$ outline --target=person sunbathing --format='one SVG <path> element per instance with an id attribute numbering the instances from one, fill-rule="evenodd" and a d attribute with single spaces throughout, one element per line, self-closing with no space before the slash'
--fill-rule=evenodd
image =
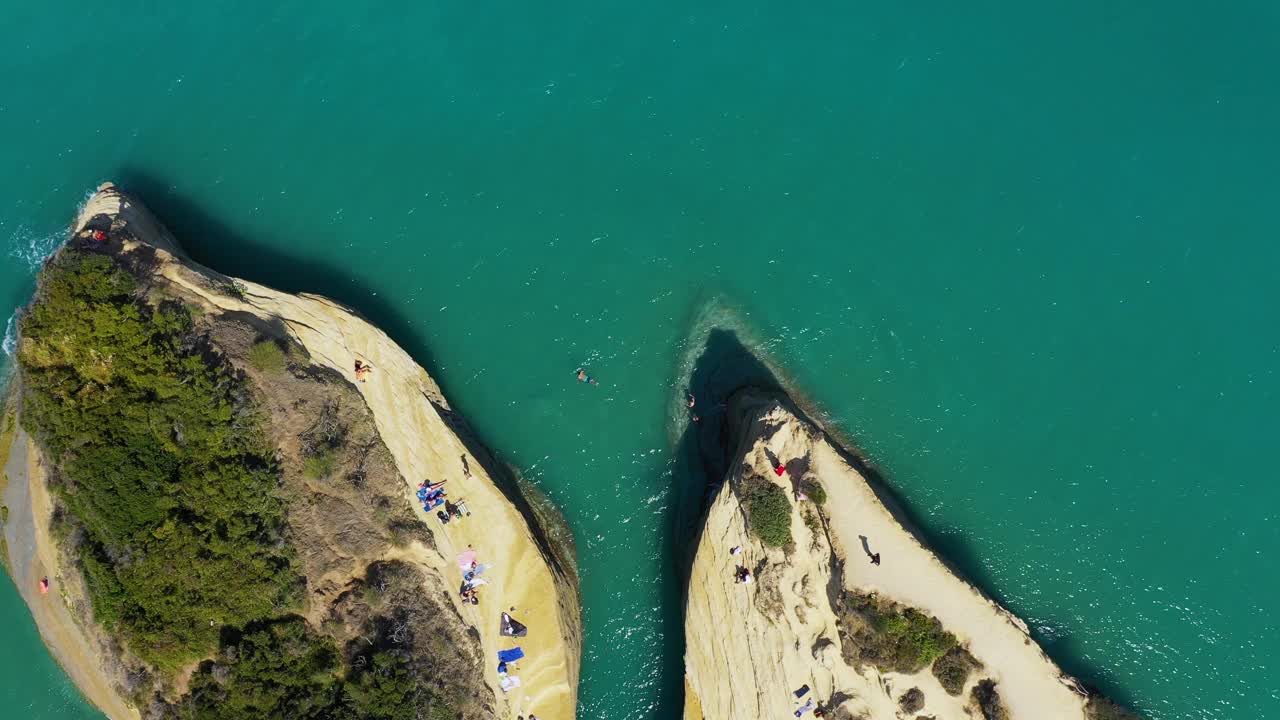
<path id="1" fill-rule="evenodd" d="M 365 382 L 369 374 L 373 369 L 371 365 L 358 359 L 354 360 L 354 370 L 356 379 L 361 382 Z"/>

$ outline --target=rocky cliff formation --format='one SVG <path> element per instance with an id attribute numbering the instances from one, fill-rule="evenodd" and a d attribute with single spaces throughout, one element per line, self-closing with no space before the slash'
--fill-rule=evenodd
<path id="1" fill-rule="evenodd" d="M 899 522 L 856 468 L 853 459 L 779 394 L 747 391 L 734 395 L 727 410 L 726 432 L 729 454 L 727 477 L 710 498 L 692 567 L 686 603 L 686 720 L 732 720 L 819 715 L 832 718 L 968 720 L 972 719 L 1079 720 L 1086 717 L 1086 697 L 1029 636 L 1025 624 L 956 575 Z"/>
<path id="2" fill-rule="evenodd" d="M 54 655 L 89 698 L 110 717 L 505 717 L 533 712 L 545 720 L 571 720 L 575 714 L 581 631 L 572 549 L 550 539 L 507 471 L 476 442 L 426 372 L 394 342 L 351 310 L 318 295 L 293 295 L 218 274 L 189 260 L 163 226 L 134 199 L 107 184 L 85 204 L 66 247 L 50 260 L 20 336 L 17 404 L 21 426 L 9 456 L 5 532 L 13 575 Z M 441 482 L 460 515 L 445 525 L 414 496 L 421 482 Z M 482 576 L 478 605 L 462 600 L 459 556 L 472 550 Z M 530 630 L 519 640 L 500 634 L 500 613 L 507 610 Z M 518 645 L 527 657 L 496 674 L 497 652 Z M 68 312 L 80 316 L 72 329 L 60 326 Z"/>

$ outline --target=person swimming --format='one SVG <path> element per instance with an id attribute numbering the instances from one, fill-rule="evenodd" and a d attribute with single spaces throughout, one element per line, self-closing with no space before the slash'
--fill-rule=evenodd
<path id="1" fill-rule="evenodd" d="M 580 367 L 576 372 L 577 381 L 593 385 L 598 385 L 598 381 L 594 378 L 586 373 L 585 369 Z"/>

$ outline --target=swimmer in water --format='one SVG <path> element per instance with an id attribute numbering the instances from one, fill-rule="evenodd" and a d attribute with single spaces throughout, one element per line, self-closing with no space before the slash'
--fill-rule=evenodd
<path id="1" fill-rule="evenodd" d="M 598 385 L 597 380 L 586 373 L 584 368 L 579 368 L 576 372 L 577 381 L 593 385 Z"/>

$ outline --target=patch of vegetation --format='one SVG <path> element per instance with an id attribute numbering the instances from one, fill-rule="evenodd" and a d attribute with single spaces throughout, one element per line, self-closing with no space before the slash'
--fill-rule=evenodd
<path id="1" fill-rule="evenodd" d="M 983 679 L 976 684 L 970 694 L 971 701 L 980 712 L 983 720 L 1009 720 L 1009 714 L 1002 702 L 996 689 L 996 683 L 990 679 Z"/>
<path id="2" fill-rule="evenodd" d="M 792 542 L 791 525 L 791 506 L 785 490 L 767 479 L 759 476 L 747 476 L 742 483 L 742 501 L 747 511 L 749 530 L 765 544 L 774 547 L 785 547 Z"/>
<path id="3" fill-rule="evenodd" d="M 347 678 L 346 692 L 369 714 L 359 716 L 361 720 L 379 718 L 414 720 L 490 716 L 484 709 L 489 695 L 477 668 L 478 658 L 458 646 L 459 637 L 436 627 L 446 607 L 422 596 L 422 572 L 403 562 L 370 564 L 362 589 L 346 598 L 359 601 L 346 606 L 346 626 L 357 629 L 346 647 L 351 666 L 360 672 Z M 403 674 L 390 666 L 401 666 L 408 674 Z"/>
<path id="4" fill-rule="evenodd" d="M 224 646 L 217 660 L 204 663 L 192 678 L 189 695 L 185 698 L 179 714 L 190 720 L 239 720 L 243 718 L 282 718 L 308 720 L 414 720 L 417 715 L 416 697 L 419 690 L 404 658 L 392 652 L 377 651 L 356 663 L 357 667 L 344 678 L 336 647 L 330 639 L 312 632 L 301 618 L 294 617 L 256 627 Z"/>
<path id="5" fill-rule="evenodd" d="M 180 303 L 147 304 L 136 279 L 108 257 L 68 248 L 46 266 L 35 303 L 23 319 L 19 356 L 24 378 L 24 423 L 57 465 L 57 494 L 79 532 L 79 554 L 96 620 L 118 633 L 136 655 L 169 673 L 216 650 L 222 626 L 242 627 L 275 615 L 298 600 L 292 553 L 283 542 L 283 506 L 275 493 L 279 477 L 246 386 L 193 332 L 189 313 Z"/>
<path id="6" fill-rule="evenodd" d="M 322 408 L 319 417 L 308 429 L 299 435 L 301 449 L 304 459 L 303 471 L 307 477 L 317 480 L 329 478 L 337 468 L 340 451 L 346 443 L 347 427 L 340 421 L 338 402 L 327 402 Z"/>
<path id="7" fill-rule="evenodd" d="M 820 482 L 816 480 L 805 480 L 802 485 L 802 490 L 807 497 L 815 504 L 819 506 L 825 505 L 827 498 L 826 490 Z"/>
<path id="8" fill-rule="evenodd" d="M 268 338 L 255 343 L 251 347 L 249 353 L 249 362 L 257 370 L 268 373 L 279 373 L 285 369 L 287 362 L 286 354 L 277 342 Z"/>
<path id="9" fill-rule="evenodd" d="M 417 684 L 399 657 L 386 651 L 373 654 L 366 670 L 357 674 L 345 688 L 353 712 L 352 717 L 373 720 L 416 720 L 417 710 L 414 698 L 417 693 Z M 434 704 L 432 714 L 450 717 L 457 717 L 443 702 Z"/>
<path id="10" fill-rule="evenodd" d="M 899 707 L 905 713 L 915 713 L 924 708 L 924 694 L 922 690 L 918 688 L 911 688 L 902 695 L 899 699 Z"/>
<path id="11" fill-rule="evenodd" d="M 873 596 L 849 593 L 844 597 L 840 614 L 840 633 L 845 656 L 854 661 L 872 665 L 884 672 L 914 673 L 932 663 L 957 644 L 956 638 L 944 630 L 937 619 L 926 615 L 913 608 L 905 608 Z"/>
<path id="12" fill-rule="evenodd" d="M 336 648 L 332 644 L 310 632 L 302 619 L 293 618 L 248 630 L 240 638 L 224 647 L 217 661 L 204 663 L 191 680 L 183 715 L 194 720 L 230 720 L 247 717 L 296 718 L 323 718 L 339 702 L 341 695 Z"/>
<path id="13" fill-rule="evenodd" d="M 962 692 L 972 671 L 982 666 L 963 646 L 956 645 L 934 662 L 931 669 L 933 674 L 947 693 L 953 696 L 959 696 Z"/>
<path id="14" fill-rule="evenodd" d="M 822 529 L 822 525 L 817 513 L 807 508 L 802 511 L 802 518 L 806 526 L 814 535 L 818 535 Z"/>
<path id="15" fill-rule="evenodd" d="M 1086 715 L 1089 720 L 1140 720 L 1140 716 L 1133 712 L 1106 698 L 1095 694 L 1089 700 L 1086 706 Z"/>
<path id="16" fill-rule="evenodd" d="M 215 284 L 215 289 L 227 296 L 240 300 L 246 299 L 246 287 L 240 282 L 230 278 L 224 280 Z"/>
<path id="17" fill-rule="evenodd" d="M 331 476 L 337 466 L 337 453 L 334 449 L 326 448 L 313 455 L 306 457 L 303 464 L 303 471 L 306 476 L 315 480 L 322 480 Z"/>

